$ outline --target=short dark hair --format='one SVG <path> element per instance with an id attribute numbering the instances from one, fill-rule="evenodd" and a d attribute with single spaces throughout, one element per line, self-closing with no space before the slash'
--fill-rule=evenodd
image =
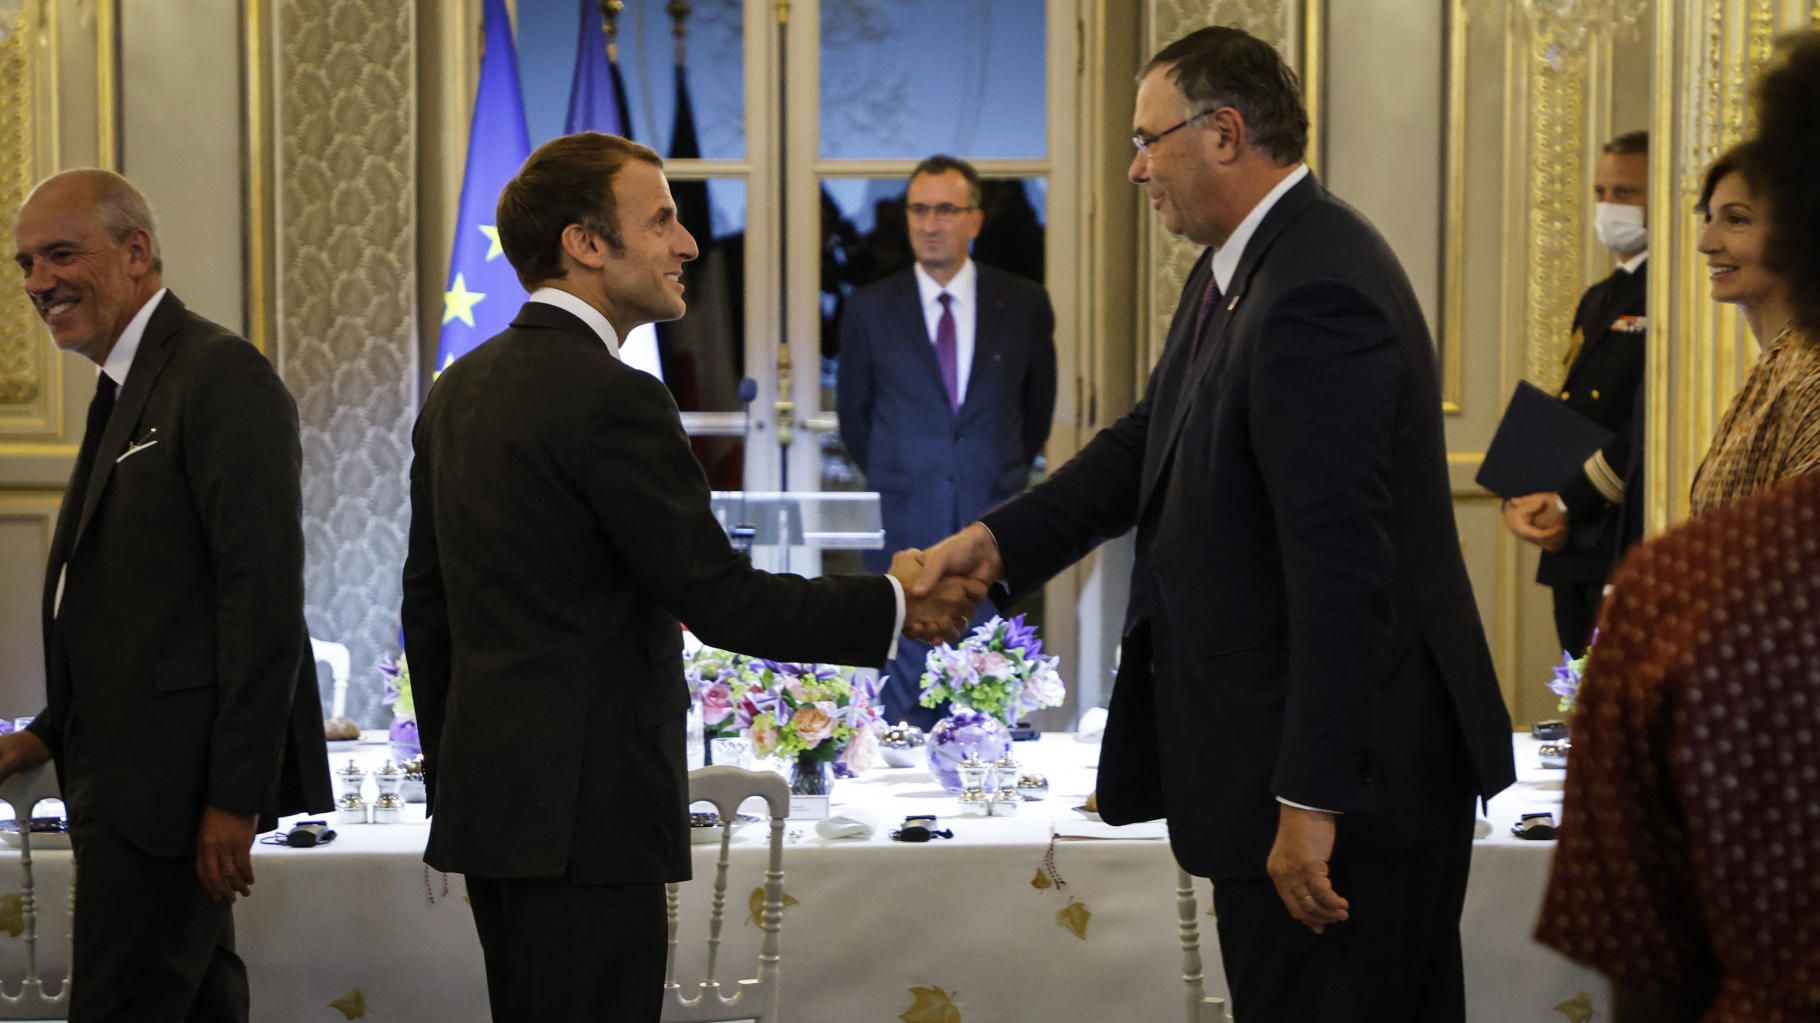
<path id="1" fill-rule="evenodd" d="M 1244 121 L 1251 145 L 1281 165 L 1302 160 L 1306 148 L 1309 123 L 1297 76 L 1272 46 L 1236 27 L 1216 26 L 1200 29 L 1166 46 L 1150 60 L 1139 77 L 1140 82 L 1152 72 L 1162 67 L 1188 103 L 1187 115 L 1228 106 L 1236 110 Z"/>
<path id="2" fill-rule="evenodd" d="M 1772 209 L 1765 251 L 1766 264 L 1787 281 L 1796 321 L 1807 331 L 1820 330 L 1820 221 L 1820 190 L 1814 183 L 1820 176 L 1820 133 L 1815 130 L 1815 110 L 1820 108 L 1820 31 L 1804 31 L 1781 40 L 1777 58 L 1759 81 L 1756 97 L 1760 187 Z"/>
<path id="3" fill-rule="evenodd" d="M 1735 145 L 1719 156 L 1706 170 L 1695 211 L 1704 214 L 1710 211 L 1711 198 L 1718 185 L 1727 175 L 1738 173 L 1754 194 L 1762 187 L 1762 149 L 1759 140 L 1753 139 Z"/>
<path id="4" fill-rule="evenodd" d="M 600 238 L 615 252 L 623 250 L 612 184 L 619 171 L 633 159 L 663 167 L 662 159 L 650 148 L 620 137 L 592 131 L 562 136 L 540 145 L 526 160 L 515 177 L 503 188 L 496 206 L 496 226 L 503 253 L 527 290 L 543 282 L 564 277 L 561 236 L 567 226 L 577 223 Z"/>
<path id="5" fill-rule="evenodd" d="M 1634 130 L 1617 135 L 1603 145 L 1602 153 L 1614 155 L 1648 155 L 1649 147 L 1649 133 L 1645 130 Z"/>
<path id="6" fill-rule="evenodd" d="M 952 171 L 960 173 L 968 185 L 969 201 L 975 207 L 980 206 L 982 193 L 981 179 L 976 169 L 966 160 L 944 154 L 935 154 L 924 159 L 918 163 L 906 180 L 907 185 L 923 174 L 939 175 Z"/>

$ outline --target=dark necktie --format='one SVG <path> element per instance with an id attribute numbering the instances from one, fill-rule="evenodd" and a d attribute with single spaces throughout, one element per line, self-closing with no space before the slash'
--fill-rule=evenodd
<path id="1" fill-rule="evenodd" d="M 957 414 L 960 402 L 957 369 L 958 356 L 957 331 L 952 309 L 953 296 L 944 291 L 939 294 L 938 299 L 942 306 L 942 312 L 936 329 L 935 352 L 949 400 L 952 414 Z"/>
<path id="2" fill-rule="evenodd" d="M 1191 362 L 1197 357 L 1203 341 L 1205 329 L 1214 307 L 1221 295 L 1216 276 L 1210 270 L 1199 306 L 1195 322 L 1191 352 Z"/>
<path id="3" fill-rule="evenodd" d="M 111 377 L 104 373 L 99 375 L 96 391 L 89 407 L 85 431 L 70 484 L 66 492 L 64 503 L 72 530 L 79 521 L 100 442 L 106 430 L 115 402 L 117 386 Z"/>

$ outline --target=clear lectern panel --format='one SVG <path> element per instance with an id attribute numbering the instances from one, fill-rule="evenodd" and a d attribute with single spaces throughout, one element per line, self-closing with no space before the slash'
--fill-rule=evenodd
<path id="1" fill-rule="evenodd" d="M 884 536 L 877 492 L 713 492 L 712 511 L 731 538 L 749 540 L 754 563 L 764 568 L 790 570 L 814 572 L 820 567 L 817 552 L 828 550 L 870 550 L 884 548 Z"/>

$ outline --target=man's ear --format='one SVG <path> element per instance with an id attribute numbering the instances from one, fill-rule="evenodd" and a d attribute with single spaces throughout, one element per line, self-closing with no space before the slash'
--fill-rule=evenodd
<path id="1" fill-rule="evenodd" d="M 1208 129 L 1216 135 L 1217 154 L 1222 163 L 1236 158 L 1248 144 L 1248 130 L 1239 111 L 1231 107 L 1221 107 L 1207 116 Z"/>
<path id="2" fill-rule="evenodd" d="M 604 267 L 608 253 L 604 240 L 581 224 L 571 223 L 564 228 L 561 237 L 561 246 L 566 259 L 588 269 L 597 270 Z"/>
<path id="3" fill-rule="evenodd" d="M 127 248 L 132 263 L 142 274 L 151 272 L 154 256 L 154 244 L 150 233 L 142 228 L 137 228 L 128 233 L 122 244 Z"/>

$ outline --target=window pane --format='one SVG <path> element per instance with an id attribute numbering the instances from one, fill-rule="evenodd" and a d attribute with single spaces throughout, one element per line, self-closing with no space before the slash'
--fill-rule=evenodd
<path id="1" fill-rule="evenodd" d="M 628 3 L 618 18 L 618 66 L 626 86 L 632 138 L 653 147 L 660 155 L 740 160 L 744 156 L 744 81 L 743 6 L 740 0 L 692 0 L 690 16 L 685 20 L 684 74 L 698 142 L 697 152 L 677 152 L 673 144 L 679 85 L 672 20 L 662 3 Z M 529 130 L 533 146 L 564 133 L 583 7 L 598 7 L 598 0 L 517 0 L 517 20 L 520 73 Z M 597 35 L 588 44 L 603 45 Z"/>
<path id="2" fill-rule="evenodd" d="M 821 6 L 821 155 L 826 158 L 919 158 L 939 151 L 983 158 L 1042 158 L 1046 156 L 1046 0 L 923 0 L 919 3 L 864 3 L 853 0 L 827 0 Z"/>
<path id="3" fill-rule="evenodd" d="M 838 369 L 838 322 L 843 302 L 854 289 L 909 267 L 913 261 L 904 210 L 904 179 L 830 179 L 822 182 L 822 290 L 821 375 L 822 409 L 835 410 Z M 1041 178 L 984 180 L 981 205 L 986 214 L 980 235 L 973 243 L 973 258 L 982 265 L 997 267 L 1043 283 L 1047 180 Z M 834 433 L 822 434 L 822 490 L 866 490 L 865 481 Z"/>

